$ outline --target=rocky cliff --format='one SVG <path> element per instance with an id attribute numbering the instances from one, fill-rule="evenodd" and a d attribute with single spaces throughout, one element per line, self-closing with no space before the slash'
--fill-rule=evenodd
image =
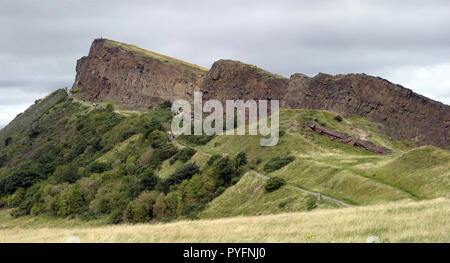
<path id="1" fill-rule="evenodd" d="M 83 89 L 83 98 L 94 101 L 111 101 L 129 108 L 140 109 L 156 105 L 165 100 L 184 99 L 191 99 L 194 91 L 198 91 L 202 80 L 208 69 L 134 46 L 103 39 L 96 39 L 92 44 L 89 55 L 78 60 L 76 69 L 77 73 L 73 88 Z"/>
<path id="2" fill-rule="evenodd" d="M 273 74 L 255 66 L 232 60 L 220 60 L 215 62 L 206 76 L 203 81 L 200 89 L 203 93 L 204 99 L 217 99 L 223 103 L 227 100 L 269 100 L 282 100 L 287 90 L 288 79 L 278 75 Z"/>
<path id="3" fill-rule="evenodd" d="M 93 43 L 88 56 L 78 60 L 76 80 L 73 87 L 82 89 L 84 98 L 95 101 L 111 101 L 125 107 L 139 109 L 158 104 L 164 100 L 184 99 L 192 100 L 194 91 L 203 91 L 205 100 L 216 99 L 221 101 L 239 99 L 243 100 L 278 99 L 283 108 L 302 108 L 328 110 L 344 115 L 360 115 L 384 124 L 387 134 L 397 139 L 415 139 L 419 145 L 430 144 L 437 146 L 449 146 L 450 106 L 429 99 L 400 86 L 383 79 L 362 74 L 335 75 L 319 74 L 312 78 L 302 74 L 293 74 L 290 79 L 265 71 L 255 66 L 232 60 L 220 60 L 214 63 L 210 70 L 202 67 L 133 46 L 109 40 L 97 39 Z"/>
<path id="4" fill-rule="evenodd" d="M 327 110 L 346 115 L 356 114 L 384 124 L 388 127 L 387 134 L 399 139 L 417 139 L 419 145 L 424 144 L 430 144 L 438 146 L 449 146 L 450 107 L 417 94 L 406 88 L 383 79 L 362 74 L 335 75 L 319 74 L 312 78 L 299 74 L 294 74 L 290 79 L 287 93 L 282 103 L 283 107 L 292 108 L 302 108 Z"/>

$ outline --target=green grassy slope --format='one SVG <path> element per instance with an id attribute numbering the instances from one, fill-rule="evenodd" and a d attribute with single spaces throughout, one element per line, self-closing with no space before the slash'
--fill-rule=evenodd
<path id="1" fill-rule="evenodd" d="M 265 181 L 258 177 L 253 173 L 249 172 L 243 176 L 237 184 L 228 188 L 224 193 L 209 203 L 205 210 L 200 215 L 200 217 L 209 218 L 217 218 L 229 216 L 250 215 L 263 215 L 308 210 L 307 202 L 309 200 L 313 202 L 315 207 L 322 208 L 338 207 L 335 205 L 325 201 L 317 201 L 314 196 L 284 186 L 276 191 L 268 193 L 264 190 L 264 185 Z"/>
<path id="2" fill-rule="evenodd" d="M 381 132 L 382 127 L 361 117 L 354 116 L 340 121 L 334 120 L 335 114 L 325 111 L 299 110 L 283 110 L 280 115 L 281 128 L 287 132 L 281 137 L 278 145 L 273 147 L 259 147 L 259 136 L 217 136 L 205 145 L 197 147 L 198 150 L 213 154 L 219 154 L 226 153 L 232 155 L 244 150 L 248 155 L 253 167 L 263 172 L 264 165 L 273 157 L 279 155 L 292 155 L 296 157 L 295 161 L 280 169 L 266 175 L 282 177 L 290 184 L 326 194 L 341 200 L 356 204 L 369 204 L 404 199 L 414 199 L 431 198 L 449 195 L 449 186 L 450 155 L 448 151 L 432 147 L 428 147 L 413 149 L 410 142 L 393 141 Z M 303 123 L 308 120 L 313 120 L 327 127 L 365 139 L 393 149 L 395 154 L 387 155 L 376 155 L 361 149 L 338 142 L 316 134 L 303 127 Z"/>
<path id="3" fill-rule="evenodd" d="M 135 222 L 130 220 L 145 221 L 203 217 L 207 218 L 243 215 L 259 215 L 306 210 L 309 196 L 286 186 L 267 194 L 262 188 L 263 180 L 246 171 L 254 169 L 270 177 L 284 178 L 288 184 L 321 193 L 355 205 L 379 204 L 397 200 L 408 199 L 418 200 L 449 196 L 450 151 L 433 147 L 414 148 L 414 141 L 395 141 L 383 134 L 383 127 L 362 117 L 352 116 L 338 121 L 334 113 L 326 111 L 300 110 L 283 110 L 280 114 L 280 123 L 283 134 L 278 145 L 271 147 L 260 147 L 260 136 L 217 136 L 203 145 L 189 144 L 197 151 L 188 161 L 174 160 L 173 156 L 182 148 L 165 137 L 165 129 L 169 126 L 171 114 L 167 105 L 146 112 L 114 112 L 105 108 L 95 109 L 67 99 L 63 91 L 57 91 L 33 106 L 0 132 L 0 206 L 14 207 L 15 216 L 32 214 L 62 217 L 73 216 L 89 219 L 108 218 L 109 222 Z M 392 155 L 376 155 L 359 148 L 328 139 L 311 131 L 303 124 L 309 120 L 325 126 L 393 149 Z M 235 161 L 235 156 L 241 152 L 246 152 L 248 164 L 242 166 L 230 175 L 221 175 L 221 168 L 216 164 L 206 164 L 211 155 L 229 155 L 231 166 Z M 265 171 L 265 167 L 274 157 L 293 156 L 295 160 L 274 171 Z M 199 170 L 192 174 L 183 174 L 169 185 L 163 185 L 191 164 L 196 164 Z M 321 201 L 318 208 L 329 208 L 336 205 Z"/>

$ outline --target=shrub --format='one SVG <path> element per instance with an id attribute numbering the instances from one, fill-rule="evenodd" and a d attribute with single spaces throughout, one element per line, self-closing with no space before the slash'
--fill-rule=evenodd
<path id="1" fill-rule="evenodd" d="M 106 106 L 106 111 L 111 112 L 112 112 L 116 109 L 114 109 L 114 105 L 110 103 L 109 102 Z"/>
<path id="2" fill-rule="evenodd" d="M 144 115 L 143 114 L 138 125 L 139 126 L 141 131 L 144 135 L 144 138 L 148 138 L 150 134 L 154 131 L 159 130 L 164 130 L 162 125 L 161 122 L 160 122 L 154 118 L 149 118 L 148 116 Z"/>
<path id="3" fill-rule="evenodd" d="M 158 197 L 158 192 L 144 192 L 137 198 L 129 203 L 125 211 L 125 217 L 128 222 L 132 223 L 145 222 L 150 220 L 153 216 L 153 207 Z"/>
<path id="4" fill-rule="evenodd" d="M 285 180 L 281 178 L 277 177 L 273 177 L 269 179 L 268 179 L 265 184 L 264 187 L 267 193 L 268 192 L 272 192 L 278 189 L 284 185 L 285 185 Z"/>
<path id="5" fill-rule="evenodd" d="M 6 138 L 4 142 L 4 146 L 7 147 L 9 144 L 10 146 L 11 141 L 12 143 L 12 139 L 13 138 L 9 137 L 7 138 Z"/>
<path id="6" fill-rule="evenodd" d="M 240 178 L 241 177 L 238 176 L 234 177 L 231 179 L 231 184 L 233 185 L 239 182 Z"/>
<path id="7" fill-rule="evenodd" d="M 116 209 L 112 211 L 108 218 L 108 221 L 106 221 L 110 224 L 118 224 L 122 222 L 123 220 L 124 214 L 124 210 L 126 210 L 122 207 L 118 208 L 116 208 Z"/>
<path id="8" fill-rule="evenodd" d="M 194 175 L 200 172 L 200 170 L 199 166 L 194 163 L 188 163 L 179 169 L 174 173 L 166 180 L 164 181 L 163 186 L 163 191 L 167 192 L 168 191 L 170 186 L 172 185 L 181 183 L 184 180 L 192 178 Z"/>
<path id="9" fill-rule="evenodd" d="M 225 193 L 226 188 L 222 186 L 218 187 L 215 193 L 216 196 L 218 196 L 222 194 L 224 191 Z"/>
<path id="10" fill-rule="evenodd" d="M 188 147 L 189 148 L 184 148 L 177 152 L 172 158 L 171 162 L 172 164 L 176 161 L 179 160 L 184 163 L 190 160 L 192 156 L 196 154 L 196 150 Z"/>
<path id="11" fill-rule="evenodd" d="M 0 152 L 0 168 L 4 166 L 6 164 L 8 160 L 6 152 L 5 154 L 1 154 Z"/>
<path id="12" fill-rule="evenodd" d="M 8 207 L 17 207 L 21 203 L 25 196 L 25 192 L 26 193 L 24 188 L 19 188 L 19 189 L 15 191 L 12 195 L 8 197 L 7 202 Z"/>
<path id="13" fill-rule="evenodd" d="M 164 132 L 159 130 L 154 130 L 156 131 L 151 132 L 149 136 L 149 139 L 152 147 L 155 148 L 160 148 L 164 146 L 167 142 L 167 137 Z"/>
<path id="14" fill-rule="evenodd" d="M 234 174 L 235 174 L 236 170 L 235 166 L 234 166 L 232 161 L 227 157 L 220 159 L 216 164 L 216 168 L 221 177 L 226 181 L 224 182 L 229 182 Z"/>
<path id="15" fill-rule="evenodd" d="M 173 103 L 169 100 L 165 100 L 164 102 L 157 106 L 162 109 L 167 109 L 171 110 L 172 104 Z"/>
<path id="16" fill-rule="evenodd" d="M 237 154 L 235 158 L 235 163 L 237 168 L 243 165 L 247 164 L 248 160 L 247 162 L 247 157 L 245 152 L 241 152 Z"/>
<path id="17" fill-rule="evenodd" d="M 54 173 L 54 175 L 58 183 L 68 182 L 69 183 L 73 183 L 80 179 L 81 177 L 79 173 L 79 169 L 77 165 L 73 164 L 69 164 L 71 165 L 66 165 L 57 167 Z"/>
<path id="18" fill-rule="evenodd" d="M 264 166 L 263 170 L 267 172 L 272 172 L 281 168 L 285 166 L 295 160 L 295 157 L 293 156 L 287 156 L 281 157 L 283 156 L 277 156 L 268 161 Z"/>
<path id="19" fill-rule="evenodd" d="M 87 168 L 86 170 L 89 172 L 94 173 L 102 173 L 112 168 L 111 167 L 109 164 L 101 162 L 96 162 L 98 161 L 91 163 Z"/>
<path id="20" fill-rule="evenodd" d="M 315 197 L 313 196 L 308 196 L 306 202 L 306 208 L 308 211 L 313 209 L 317 207 L 317 201 Z"/>
<path id="21" fill-rule="evenodd" d="M 36 167 L 29 164 L 24 164 L 6 178 L 4 180 L 3 185 L 5 193 L 12 193 L 19 188 L 27 188 L 31 186 L 40 180 L 43 179 L 42 176 Z"/>
<path id="22" fill-rule="evenodd" d="M 148 165 L 150 167 L 154 169 L 158 168 L 163 161 L 168 159 L 179 151 L 178 150 L 177 148 L 171 144 L 167 144 L 162 147 L 158 149 L 155 150 L 149 160 Z"/>
<path id="23" fill-rule="evenodd" d="M 208 165 L 210 166 L 214 164 L 216 160 L 220 159 L 221 158 L 222 158 L 220 155 L 216 154 L 214 155 L 213 155 L 208 159 L 207 164 Z"/>
<path id="24" fill-rule="evenodd" d="M 340 122 L 344 119 L 339 115 L 338 115 L 334 117 L 334 120 L 338 121 L 339 122 Z"/>
<path id="25" fill-rule="evenodd" d="M 144 191 L 145 190 L 153 190 L 158 182 L 158 178 L 151 169 L 145 169 L 143 173 L 140 176 L 140 184 Z"/>

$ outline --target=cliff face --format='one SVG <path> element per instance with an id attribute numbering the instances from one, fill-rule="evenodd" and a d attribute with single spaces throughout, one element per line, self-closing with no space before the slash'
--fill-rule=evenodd
<path id="1" fill-rule="evenodd" d="M 281 101 L 287 89 L 288 79 L 268 72 L 254 66 L 231 60 L 220 60 L 215 62 L 206 76 L 203 81 L 200 89 L 203 93 L 204 100 L 213 99 L 217 99 L 223 103 L 227 100 L 268 100 L 272 99 Z"/>
<path id="2" fill-rule="evenodd" d="M 93 101 L 111 101 L 127 108 L 140 109 L 156 105 L 165 100 L 185 99 L 192 101 L 194 91 L 202 91 L 204 100 L 217 99 L 223 102 L 227 100 L 243 100 L 278 99 L 282 108 L 305 108 L 331 111 L 344 115 L 360 115 L 384 124 L 387 128 L 386 133 L 398 139 L 417 139 L 420 144 L 431 144 L 437 146 L 449 146 L 450 110 L 448 106 L 416 94 L 410 90 L 382 79 L 361 74 L 335 75 L 320 74 L 312 78 L 301 74 L 295 74 L 289 79 L 268 72 L 254 66 L 231 60 L 220 60 L 214 63 L 210 70 L 202 67 L 129 45 L 109 40 L 97 40 L 93 42 L 89 55 L 78 60 L 76 79 L 73 88 L 82 88 L 84 98 Z"/>
<path id="3" fill-rule="evenodd" d="M 327 110 L 346 115 L 356 114 L 384 124 L 390 129 L 386 132 L 398 139 L 408 139 L 417 138 L 420 144 L 430 144 L 438 146 L 449 146 L 450 107 L 417 94 L 410 90 L 394 84 L 380 78 L 373 77 L 363 74 L 335 75 L 320 74 L 312 78 L 299 74 L 294 74 L 290 80 L 287 93 L 283 101 L 283 106 L 289 108 L 302 108 Z"/>
<path id="4" fill-rule="evenodd" d="M 93 42 L 88 56 L 78 60 L 76 69 L 77 73 L 73 88 L 83 89 L 83 98 L 94 101 L 111 101 L 129 108 L 140 109 L 157 105 L 165 100 L 184 99 L 192 99 L 194 91 L 198 91 L 202 80 L 208 70 L 201 67 L 132 46 L 108 40 L 97 39 Z"/>

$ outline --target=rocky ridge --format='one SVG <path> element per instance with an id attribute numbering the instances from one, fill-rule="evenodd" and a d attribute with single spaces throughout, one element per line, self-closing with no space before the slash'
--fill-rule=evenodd
<path id="1" fill-rule="evenodd" d="M 217 99 L 223 102 L 230 99 L 279 100 L 282 108 L 301 108 L 332 111 L 345 116 L 356 114 L 383 124 L 386 133 L 397 139 L 406 139 L 417 142 L 417 145 L 431 144 L 437 146 L 449 146 L 450 111 L 449 106 L 414 93 L 410 90 L 383 79 L 362 74 L 337 75 L 319 74 L 312 78 L 302 74 L 294 74 L 288 79 L 261 69 L 255 66 L 232 60 L 220 60 L 214 63 L 210 70 L 202 67 L 129 45 L 109 40 L 97 39 L 93 43 L 88 56 L 80 59 L 77 63 L 77 75 L 73 87 L 83 90 L 83 98 L 94 101 L 112 101 L 126 108 L 140 109 L 158 104 L 164 100 L 186 99 L 192 100 L 194 91 L 203 91 L 205 100 Z"/>

